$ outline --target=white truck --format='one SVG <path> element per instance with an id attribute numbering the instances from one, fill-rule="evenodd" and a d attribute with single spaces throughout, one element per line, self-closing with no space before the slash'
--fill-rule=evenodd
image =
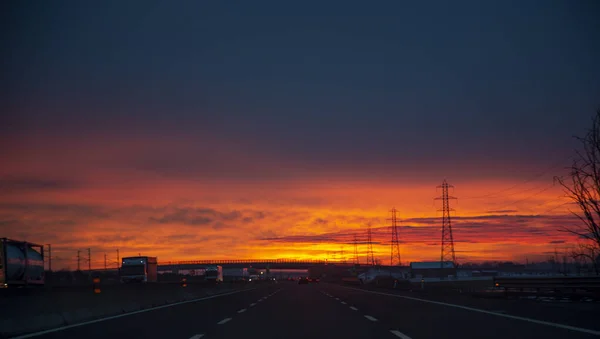
<path id="1" fill-rule="evenodd" d="M 12 240 L 7 238 L 0 238 L 0 288 L 31 285 L 43 285 L 45 281 L 44 276 L 44 250 L 43 245 L 39 245 L 23 241 Z"/>
<path id="2" fill-rule="evenodd" d="M 157 281 L 157 257 L 137 256 L 139 257 L 126 257 L 122 258 L 122 264 L 120 272 L 121 281 L 125 283 L 134 282 L 142 282 L 144 283 Z"/>
<path id="3" fill-rule="evenodd" d="M 208 281 L 217 283 L 219 282 L 223 282 L 223 273 L 222 266 L 214 265 L 210 265 L 212 266 L 207 266 L 205 270 L 205 280 Z"/>

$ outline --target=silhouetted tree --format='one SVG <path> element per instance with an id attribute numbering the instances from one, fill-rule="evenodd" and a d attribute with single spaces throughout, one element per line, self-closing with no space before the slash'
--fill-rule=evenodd
<path id="1" fill-rule="evenodd" d="M 599 258 L 600 256 L 600 252 L 596 246 L 588 244 L 582 244 L 580 243 L 576 249 L 572 250 L 571 257 L 577 260 L 581 260 L 586 263 L 587 261 L 591 262 L 593 268 L 596 275 L 600 275 L 600 262 Z"/>
<path id="2" fill-rule="evenodd" d="M 600 251 L 600 110 L 598 110 L 592 122 L 592 127 L 584 137 L 577 137 L 583 147 L 582 151 L 577 151 L 568 176 L 555 178 L 564 189 L 566 194 L 579 208 L 578 212 L 571 212 L 582 222 L 574 225 L 565 226 L 560 230 L 576 235 L 586 242 L 585 244 L 576 249 L 574 255 L 581 257 L 590 258 L 598 275 L 597 262 L 595 258 Z"/>

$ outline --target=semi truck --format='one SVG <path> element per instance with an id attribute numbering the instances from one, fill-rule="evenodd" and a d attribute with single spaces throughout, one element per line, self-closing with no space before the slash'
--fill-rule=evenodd
<path id="1" fill-rule="evenodd" d="M 13 287 L 32 285 L 44 285 L 44 246 L 24 241 L 19 241 L 6 238 L 0 238 L 0 288 Z"/>
<path id="2" fill-rule="evenodd" d="M 123 283 L 138 282 L 145 283 L 157 281 L 157 257 L 138 256 L 136 257 L 126 257 L 122 258 L 122 265 L 120 271 L 120 278 Z"/>
<path id="3" fill-rule="evenodd" d="M 217 283 L 218 282 L 223 282 L 223 273 L 222 266 L 210 265 L 212 266 L 207 266 L 205 272 L 205 280 L 208 281 Z"/>

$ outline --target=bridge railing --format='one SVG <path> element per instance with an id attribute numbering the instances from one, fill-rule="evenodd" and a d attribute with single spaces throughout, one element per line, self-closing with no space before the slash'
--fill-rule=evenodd
<path id="1" fill-rule="evenodd" d="M 225 260 L 199 260 L 177 261 L 159 262 L 159 265 L 186 265 L 191 264 L 210 265 L 233 264 L 333 264 L 342 263 L 342 262 L 323 260 L 308 260 L 286 259 L 227 259 Z"/>

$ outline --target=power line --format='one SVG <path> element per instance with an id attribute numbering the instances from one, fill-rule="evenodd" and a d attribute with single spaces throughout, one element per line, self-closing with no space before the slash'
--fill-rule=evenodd
<path id="1" fill-rule="evenodd" d="M 560 166 L 561 164 L 566 163 L 567 160 L 572 160 L 574 156 L 570 156 L 563 161 L 562 159 L 556 162 L 542 172 L 537 174 L 522 182 L 519 182 L 505 189 L 495 192 L 480 196 L 470 197 L 465 197 L 460 200 L 465 200 L 478 199 L 496 196 L 500 194 L 511 190 L 519 186 L 530 182 L 541 177 L 546 174 L 553 169 Z"/>
<path id="2" fill-rule="evenodd" d="M 551 185 L 546 187 L 540 191 L 537 192 L 531 195 L 521 199 L 505 204 L 501 207 L 497 208 L 499 207 L 494 208 L 497 210 L 502 210 L 506 208 L 527 200 L 532 198 L 550 189 L 555 186 L 554 183 Z"/>

